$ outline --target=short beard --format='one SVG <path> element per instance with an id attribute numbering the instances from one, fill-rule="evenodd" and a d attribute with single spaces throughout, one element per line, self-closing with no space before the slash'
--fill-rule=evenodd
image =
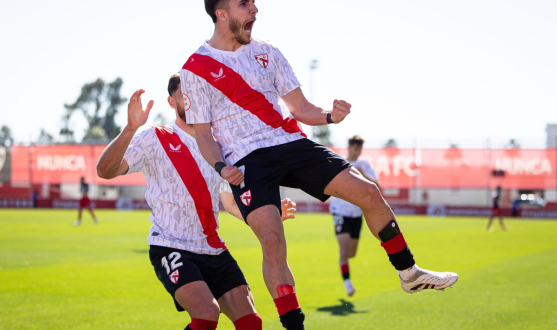
<path id="1" fill-rule="evenodd" d="M 242 45 L 246 45 L 250 43 L 251 41 L 251 36 L 245 37 L 243 37 L 241 33 L 241 28 L 242 30 L 243 26 L 239 21 L 232 18 L 230 18 L 229 24 L 229 28 L 237 42 Z"/>
<path id="2" fill-rule="evenodd" d="M 178 116 L 181 119 L 185 122 L 186 122 L 185 111 L 186 110 L 182 107 L 180 105 L 177 101 L 176 104 L 176 108 Z"/>

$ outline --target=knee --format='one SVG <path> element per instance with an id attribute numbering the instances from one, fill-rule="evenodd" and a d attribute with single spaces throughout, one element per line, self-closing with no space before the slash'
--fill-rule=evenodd
<path id="1" fill-rule="evenodd" d="M 277 232 L 269 232 L 261 235 L 261 241 L 263 249 L 264 256 L 268 258 L 272 258 L 281 255 L 284 251 L 286 247 L 286 243 L 285 240 L 284 235 Z"/>
<path id="2" fill-rule="evenodd" d="M 364 207 L 384 203 L 381 193 L 379 189 L 375 183 L 370 182 L 370 183 L 366 185 L 365 190 L 365 202 L 366 200 Z"/>
<path id="3" fill-rule="evenodd" d="M 217 302 L 213 301 L 212 303 L 204 304 L 203 306 L 199 306 L 199 310 L 195 313 L 197 318 L 205 320 L 218 320 L 219 318 L 220 312 L 220 308 Z"/>

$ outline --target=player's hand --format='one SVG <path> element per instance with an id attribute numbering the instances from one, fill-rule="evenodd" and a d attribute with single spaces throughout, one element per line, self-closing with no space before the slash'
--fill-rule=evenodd
<path id="1" fill-rule="evenodd" d="M 228 165 L 226 167 L 222 168 L 221 172 L 221 176 L 231 184 L 238 186 L 239 186 L 244 179 L 244 177 L 242 173 L 236 166 Z"/>
<path id="2" fill-rule="evenodd" d="M 136 130 L 140 127 L 145 124 L 148 118 L 151 108 L 153 107 L 154 101 L 152 100 L 147 104 L 147 108 L 144 110 L 142 105 L 141 96 L 145 91 L 141 89 L 135 92 L 130 99 L 128 106 L 128 127 L 133 130 Z"/>
<path id="3" fill-rule="evenodd" d="M 295 218 L 296 207 L 296 203 L 289 199 L 290 198 L 286 198 L 281 201 L 282 221 Z"/>
<path id="4" fill-rule="evenodd" d="M 331 112 L 331 120 L 335 123 L 337 124 L 343 121 L 350 112 L 351 106 L 352 105 L 347 102 L 342 100 L 334 100 L 333 105 L 333 109 Z"/>

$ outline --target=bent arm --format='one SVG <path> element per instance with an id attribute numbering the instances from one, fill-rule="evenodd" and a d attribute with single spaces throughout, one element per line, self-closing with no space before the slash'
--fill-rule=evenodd
<path id="1" fill-rule="evenodd" d="M 136 131 L 126 126 L 122 131 L 104 150 L 97 164 L 97 175 L 102 178 L 106 179 L 110 179 L 127 173 L 129 168 L 128 163 L 124 160 L 124 155 Z"/>
<path id="2" fill-rule="evenodd" d="M 205 123 L 201 124 L 194 124 L 193 126 L 195 131 L 196 139 L 198 145 L 202 155 L 207 162 L 214 168 L 215 164 L 218 162 L 224 162 L 221 151 L 220 147 L 213 137 L 210 123 Z"/>
<path id="3" fill-rule="evenodd" d="M 235 201 L 233 194 L 228 192 L 223 192 L 221 193 L 220 194 L 220 198 L 223 205 L 226 211 L 231 214 L 237 218 L 241 220 L 244 220 L 240 211 Z"/>
<path id="4" fill-rule="evenodd" d="M 282 98 L 289 110 L 292 114 L 296 120 L 301 122 L 304 124 L 312 126 L 327 125 L 326 116 L 328 111 L 316 106 L 307 100 L 302 91 L 299 87 L 289 93 L 283 96 Z"/>

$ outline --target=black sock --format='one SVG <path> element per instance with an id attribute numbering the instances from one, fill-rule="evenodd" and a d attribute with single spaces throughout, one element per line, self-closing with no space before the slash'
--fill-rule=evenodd
<path id="1" fill-rule="evenodd" d="M 292 310 L 280 316 L 280 320 L 284 328 L 288 330 L 304 330 L 304 325 L 305 315 L 302 311 L 301 308 L 297 308 L 299 309 Z"/>

